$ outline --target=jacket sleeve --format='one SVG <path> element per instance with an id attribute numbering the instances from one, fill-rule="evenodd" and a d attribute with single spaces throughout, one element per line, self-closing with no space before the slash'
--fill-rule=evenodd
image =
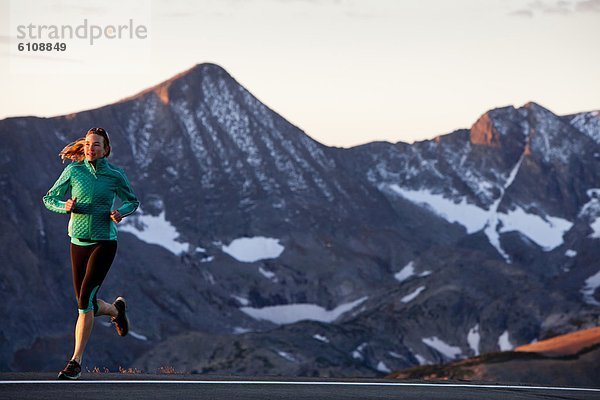
<path id="1" fill-rule="evenodd" d="M 120 184 L 117 190 L 117 196 L 122 200 L 122 205 L 117 210 L 123 217 L 127 216 L 135 212 L 139 205 L 139 202 L 131 187 L 130 183 L 125 174 L 124 171 L 119 169 L 121 177 Z"/>
<path id="2" fill-rule="evenodd" d="M 54 212 L 65 214 L 67 213 L 66 208 L 66 202 L 62 200 L 65 194 L 70 187 L 71 165 L 70 163 L 63 171 L 58 179 L 43 198 L 43 202 L 46 208 Z"/>

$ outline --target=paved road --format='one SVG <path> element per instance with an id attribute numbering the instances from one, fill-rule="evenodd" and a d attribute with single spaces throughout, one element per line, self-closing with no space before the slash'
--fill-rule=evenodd
<path id="1" fill-rule="evenodd" d="M 245 380 L 229 377 L 208 377 L 193 375 L 177 375 L 85 374 L 79 381 L 57 381 L 54 374 L 41 373 L 0 373 L 0 399 L 38 399 L 43 400 L 90 399 L 228 399 L 310 400 L 319 399 L 400 399 L 405 400 L 420 399 L 528 399 L 600 399 L 600 389 L 568 388 L 545 388 L 529 386 L 496 385 L 455 382 L 450 383 L 410 382 L 401 382 L 392 380 L 350 379 L 341 380 L 292 378 L 260 379 Z"/>

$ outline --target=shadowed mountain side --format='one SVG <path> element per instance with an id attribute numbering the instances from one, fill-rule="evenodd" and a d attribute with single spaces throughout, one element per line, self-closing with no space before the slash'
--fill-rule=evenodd
<path id="1" fill-rule="evenodd" d="M 137 360 L 133 365 L 145 371 L 152 371 L 165 365 L 177 365 L 181 370 L 207 374 L 233 374 L 243 376 L 277 375 L 286 376 L 312 376 L 335 377 L 370 376 L 381 375 L 378 371 L 367 366 L 358 359 L 354 359 L 348 355 L 366 332 L 362 330 L 350 330 L 327 324 L 307 321 L 288 326 L 284 326 L 264 333 L 249 333 L 233 336 L 219 336 L 209 335 L 198 332 L 192 332 L 170 338 Z M 340 346 L 329 345 L 328 340 L 335 340 Z"/>

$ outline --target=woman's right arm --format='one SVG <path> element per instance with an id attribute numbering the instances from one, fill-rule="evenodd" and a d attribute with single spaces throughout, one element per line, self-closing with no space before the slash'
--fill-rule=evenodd
<path id="1" fill-rule="evenodd" d="M 43 198 L 43 202 L 47 209 L 54 212 L 65 214 L 67 213 L 66 202 L 62 200 L 65 194 L 70 187 L 71 164 L 69 164 L 63 171 L 58 179 L 47 193 Z"/>

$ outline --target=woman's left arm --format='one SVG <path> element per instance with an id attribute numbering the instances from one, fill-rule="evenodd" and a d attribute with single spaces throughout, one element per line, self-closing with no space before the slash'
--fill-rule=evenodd
<path id="1" fill-rule="evenodd" d="M 51 211 L 63 214 L 68 213 L 66 206 L 66 202 L 62 200 L 62 199 L 66 193 L 71 187 L 70 179 L 71 175 L 72 164 L 68 164 L 65 168 L 56 182 L 43 198 L 44 205 Z"/>
<path id="2" fill-rule="evenodd" d="M 138 199 L 132 189 L 130 183 L 125 174 L 123 170 L 119 169 L 120 174 L 122 178 L 117 189 L 117 196 L 122 200 L 122 205 L 117 210 L 122 218 L 133 213 L 138 207 L 140 203 Z"/>

